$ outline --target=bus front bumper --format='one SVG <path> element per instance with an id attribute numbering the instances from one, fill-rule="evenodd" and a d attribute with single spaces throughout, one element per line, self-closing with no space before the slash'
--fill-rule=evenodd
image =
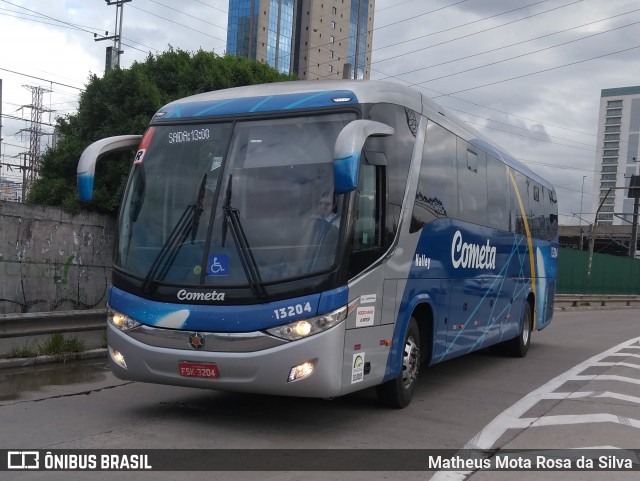
<path id="1" fill-rule="evenodd" d="M 244 352 L 212 352 L 191 349 L 185 341 L 185 349 L 163 347 L 142 342 L 108 323 L 107 330 L 110 368 L 119 379 L 226 391 L 324 398 L 340 395 L 342 381 L 345 326 L 344 322 L 326 331 L 303 339 L 256 351 Z M 217 378 L 187 376 L 180 368 L 181 363 L 208 365 L 215 364 Z M 305 363 L 313 363 L 313 372 L 307 376 L 289 382 L 290 371 L 295 367 Z"/>

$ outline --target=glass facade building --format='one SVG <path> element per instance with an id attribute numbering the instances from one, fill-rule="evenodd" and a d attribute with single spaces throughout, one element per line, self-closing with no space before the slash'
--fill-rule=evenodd
<path id="1" fill-rule="evenodd" d="M 294 0 L 270 0 L 269 5 L 269 19 L 268 23 L 266 51 L 267 63 L 272 67 L 283 73 L 287 74 L 291 73 L 291 67 L 294 27 Z"/>
<path id="2" fill-rule="evenodd" d="M 640 86 L 604 89 L 601 93 L 596 160 L 595 164 L 594 193 L 599 193 L 593 199 L 593 213 L 599 210 L 596 222 L 600 225 L 628 225 L 632 222 L 633 200 L 627 196 L 630 177 L 640 173 Z"/>
<path id="3" fill-rule="evenodd" d="M 292 73 L 292 56 L 294 36 L 294 11 L 296 0 L 230 0 L 229 4 L 227 42 L 227 53 L 232 55 L 241 56 L 264 61 L 282 73 L 288 74 Z"/>
<path id="4" fill-rule="evenodd" d="M 227 43 L 227 54 L 243 56 L 264 62 L 282 73 L 296 75 L 301 79 L 346 78 L 369 79 L 374 4 L 376 0 L 229 0 Z"/>
<path id="5" fill-rule="evenodd" d="M 365 69 L 366 37 L 367 33 L 367 14 L 369 7 L 369 0 L 352 0 L 349 20 L 348 55 L 348 61 L 352 66 L 354 74 L 354 78 L 363 80 Z"/>
<path id="6" fill-rule="evenodd" d="M 230 0 L 229 5 L 227 39 L 227 53 L 238 56 L 251 58 L 255 58 L 258 23 L 255 20 L 259 12 L 259 0 Z"/>

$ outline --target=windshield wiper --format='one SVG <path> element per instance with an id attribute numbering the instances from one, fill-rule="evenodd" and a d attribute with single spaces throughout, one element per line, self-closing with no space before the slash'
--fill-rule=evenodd
<path id="1" fill-rule="evenodd" d="M 194 244 L 200 220 L 203 210 L 203 202 L 207 177 L 206 172 L 203 176 L 194 208 L 194 215 L 193 224 L 191 230 L 191 243 Z"/>
<path id="2" fill-rule="evenodd" d="M 166 241 L 155 258 L 143 282 L 142 287 L 143 292 L 149 292 L 149 287 L 152 282 L 164 279 L 176 258 L 182 245 L 191 231 L 191 243 L 194 244 L 200 218 L 203 211 L 203 202 L 206 184 L 207 174 L 205 173 L 201 181 L 197 197 L 195 202 L 187 206 L 171 231 Z"/>
<path id="3" fill-rule="evenodd" d="M 222 208 L 224 215 L 222 230 L 222 246 L 224 247 L 226 240 L 227 227 L 231 230 L 232 237 L 240 258 L 241 263 L 250 285 L 253 294 L 258 297 L 265 297 L 266 293 L 260 275 L 257 264 L 250 247 L 245 233 L 241 223 L 238 209 L 231 207 L 232 174 L 230 175 L 225 194 L 225 202 Z"/>

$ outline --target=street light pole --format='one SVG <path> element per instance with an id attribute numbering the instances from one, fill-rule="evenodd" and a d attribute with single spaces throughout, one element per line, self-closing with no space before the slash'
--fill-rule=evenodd
<path id="1" fill-rule="evenodd" d="M 633 190 L 640 189 L 640 186 L 631 185 L 628 187 L 610 187 L 602 200 L 595 214 L 594 221 L 592 228 L 590 240 L 589 245 L 589 257 L 587 269 L 586 288 L 586 293 L 590 292 L 591 279 L 591 275 L 596 235 L 596 228 L 598 224 L 598 216 L 602 207 L 612 190 L 625 189 Z"/>
<path id="2" fill-rule="evenodd" d="M 582 251 L 583 249 L 583 235 L 581 226 L 582 220 L 582 214 L 584 190 L 584 184 L 586 177 L 586 175 L 582 177 L 581 200 L 580 205 L 579 225 L 580 239 L 579 249 Z"/>

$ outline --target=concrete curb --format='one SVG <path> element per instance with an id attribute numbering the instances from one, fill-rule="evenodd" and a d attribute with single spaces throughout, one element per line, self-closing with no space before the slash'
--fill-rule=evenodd
<path id="1" fill-rule="evenodd" d="M 61 362 L 65 360 L 59 356 L 54 356 L 48 355 L 46 356 L 42 356 L 26 358 L 8 358 L 0 359 L 0 369 L 7 368 L 23 367 L 37 365 Z M 108 350 L 107 348 L 99 348 L 78 353 L 76 357 L 69 358 L 68 361 L 91 359 L 104 357 L 106 358 Z"/>

